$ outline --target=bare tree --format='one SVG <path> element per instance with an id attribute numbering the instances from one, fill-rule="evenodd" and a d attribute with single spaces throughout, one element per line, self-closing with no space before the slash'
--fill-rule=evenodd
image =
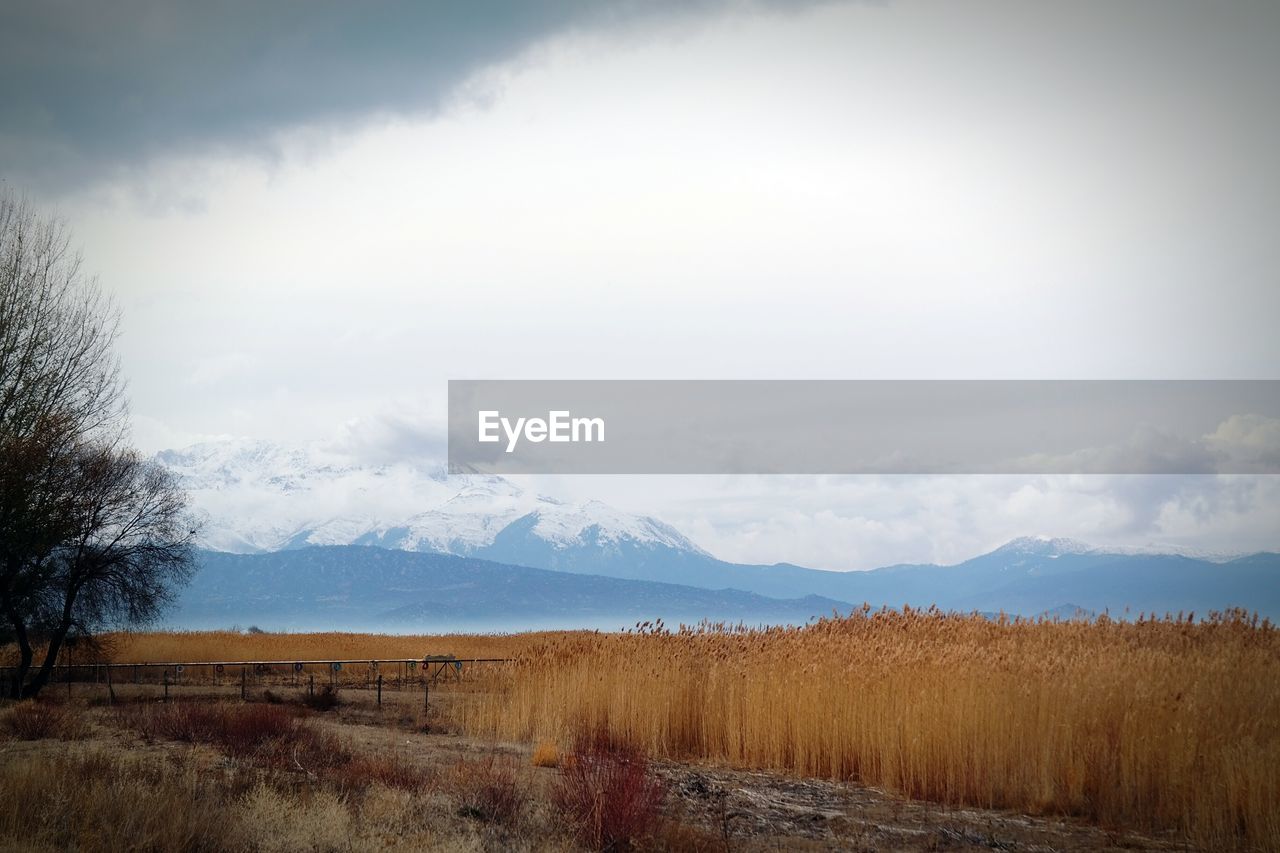
<path id="1" fill-rule="evenodd" d="M 118 333 L 118 312 L 93 279 L 82 276 L 80 256 L 71 249 L 68 231 L 59 219 L 40 217 L 29 204 L 8 192 L 0 194 L 0 429 L 6 435 L 31 436 L 57 427 L 63 436 L 75 440 L 118 440 L 123 434 L 125 410 L 118 361 L 112 349 Z"/>
<path id="2" fill-rule="evenodd" d="M 84 277 L 64 226 L 56 219 L 41 218 L 29 205 L 11 195 L 0 194 L 0 640 L 17 644 L 20 659 L 10 692 L 16 697 L 34 695 L 45 685 L 66 639 L 114 625 L 146 623 L 157 616 L 175 584 L 188 578 L 194 532 L 186 515 L 184 495 L 164 469 L 140 459 L 126 444 L 127 419 L 114 344 L 119 314 L 94 281 Z M 42 663 L 32 678 L 33 659 L 38 646 L 46 646 Z"/>

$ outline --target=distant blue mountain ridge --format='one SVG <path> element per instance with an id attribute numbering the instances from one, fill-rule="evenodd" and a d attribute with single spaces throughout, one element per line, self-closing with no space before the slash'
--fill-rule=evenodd
<path id="1" fill-rule="evenodd" d="M 198 572 L 168 621 L 173 627 L 208 628 L 250 623 L 272 630 L 497 631 L 561 628 L 619 629 L 643 620 L 661 618 L 669 625 L 706 620 L 753 624 L 797 624 L 860 607 L 936 606 L 944 610 L 1069 618 L 1106 612 L 1117 618 L 1136 618 L 1139 614 L 1198 613 L 1240 608 L 1274 619 L 1280 617 L 1280 555 L 1265 552 L 1220 563 L 1178 555 L 1108 553 L 1061 545 L 1059 540 L 1020 540 L 955 566 L 899 565 L 863 572 L 833 572 L 788 565 L 757 566 L 725 563 L 703 553 L 614 541 L 591 558 L 587 550 L 522 549 L 518 529 L 483 551 L 486 559 L 367 546 L 316 546 L 259 554 L 200 552 Z M 544 562 L 546 568 L 503 562 L 502 558 Z"/>

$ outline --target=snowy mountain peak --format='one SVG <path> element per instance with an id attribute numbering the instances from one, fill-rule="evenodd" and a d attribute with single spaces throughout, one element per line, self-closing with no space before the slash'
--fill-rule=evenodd
<path id="1" fill-rule="evenodd" d="M 613 544 L 625 541 L 661 546 L 706 556 L 705 552 L 673 528 L 651 517 L 626 514 L 596 499 L 579 506 L 555 503 L 538 507 L 533 514 L 536 519 L 532 529 L 535 535 L 558 548 L 584 544 L 589 534 L 598 542 Z"/>
<path id="2" fill-rule="evenodd" d="M 997 549 L 992 553 L 1012 555 L 1021 555 L 1047 557 L 1056 557 L 1068 554 L 1084 554 L 1094 552 L 1093 546 L 1069 538 L 1036 536 L 1022 536 L 1014 539 Z"/>
<path id="3" fill-rule="evenodd" d="M 1217 552 L 1177 545 L 1154 543 L 1141 546 L 1095 546 L 1069 538 L 1036 536 L 1024 536 L 1013 539 L 991 553 L 1012 556 L 1045 557 L 1054 558 L 1069 554 L 1080 555 L 1085 554 L 1131 556 L 1178 556 L 1220 563 L 1239 558 L 1242 554 L 1235 552 Z"/>
<path id="4" fill-rule="evenodd" d="M 508 480 L 492 475 L 447 476 L 443 465 L 403 463 L 366 467 L 318 446 L 286 448 L 264 441 L 240 439 L 205 443 L 157 454 L 156 460 L 175 473 L 206 520 L 203 545 L 212 549 L 248 553 L 318 545 L 366 544 L 398 549 L 482 556 L 503 530 L 522 518 L 528 520 L 533 538 L 558 552 L 625 543 L 708 556 L 679 532 L 652 518 L 629 514 L 596 500 L 576 505 L 526 491 Z"/>

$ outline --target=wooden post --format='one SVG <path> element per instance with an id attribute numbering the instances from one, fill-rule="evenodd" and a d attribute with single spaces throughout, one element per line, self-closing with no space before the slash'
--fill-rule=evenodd
<path id="1" fill-rule="evenodd" d="M 314 675 L 313 673 L 309 675 L 308 695 L 313 698 L 315 694 L 314 689 Z"/>
<path id="2" fill-rule="evenodd" d="M 241 695 L 242 701 L 247 699 L 247 671 L 244 665 L 241 669 L 242 678 L 241 679 Z"/>
<path id="3" fill-rule="evenodd" d="M 429 682 L 424 682 L 424 711 L 428 710 L 429 704 Z"/>
<path id="4" fill-rule="evenodd" d="M 163 673 L 164 702 L 169 702 L 169 680 L 167 668 Z"/>
<path id="5" fill-rule="evenodd" d="M 105 671 L 109 697 L 109 704 L 114 705 L 116 698 L 114 692 L 111 675 L 111 667 L 108 665 L 104 667 Z"/>
<path id="6" fill-rule="evenodd" d="M 382 705 L 382 691 L 383 677 L 380 673 L 377 678 L 377 703 L 379 707 Z"/>

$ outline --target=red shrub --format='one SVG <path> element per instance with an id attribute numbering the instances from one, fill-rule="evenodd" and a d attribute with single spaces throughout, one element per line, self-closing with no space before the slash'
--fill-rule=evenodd
<path id="1" fill-rule="evenodd" d="M 24 701 L 9 708 L 7 712 L 0 716 L 0 731 L 21 740 L 37 740 L 47 738 L 73 738 L 83 734 L 83 723 L 78 714 L 62 706 L 36 701 Z"/>
<path id="2" fill-rule="evenodd" d="M 596 850 L 614 850 L 629 849 L 638 841 L 652 834 L 660 821 L 665 788 L 649 771 L 647 758 L 642 750 L 612 742 L 602 733 L 594 735 L 579 735 L 573 751 L 561 761 L 560 776 L 552 792 L 553 803 L 571 824 L 581 842 Z"/>
<path id="3" fill-rule="evenodd" d="M 393 788 L 412 791 L 424 790 L 429 786 L 433 778 L 429 772 L 409 764 L 393 754 L 381 754 L 356 757 L 333 773 L 332 777 L 343 789 L 362 788 L 374 782 Z"/>
<path id="4" fill-rule="evenodd" d="M 463 816 L 506 825 L 513 825 L 524 812 L 528 799 L 527 791 L 518 781 L 513 764 L 510 760 L 500 761 L 493 755 L 481 760 L 459 763 L 453 768 L 448 787 L 459 803 L 459 813 Z"/>
<path id="5" fill-rule="evenodd" d="M 237 705 L 183 702 L 156 706 L 142 706 L 122 710 L 121 714 L 146 737 L 212 744 L 237 757 L 254 758 L 266 764 L 308 771 L 342 765 L 351 759 L 335 735 L 314 731 L 285 706 L 261 704 Z"/>
<path id="6" fill-rule="evenodd" d="M 250 751 L 265 741 L 290 735 L 300 723 L 286 708 L 270 705 L 232 705 L 182 702 L 156 706 L 146 706 L 136 709 L 136 725 L 145 736 L 190 742 L 219 744 L 236 754 Z"/>
<path id="7" fill-rule="evenodd" d="M 223 746 L 231 753 L 241 755 L 251 753 L 268 741 L 289 738 L 297 734 L 303 724 L 287 709 L 277 705 L 256 704 L 225 707 L 220 728 L 215 737 L 216 742 Z"/>

